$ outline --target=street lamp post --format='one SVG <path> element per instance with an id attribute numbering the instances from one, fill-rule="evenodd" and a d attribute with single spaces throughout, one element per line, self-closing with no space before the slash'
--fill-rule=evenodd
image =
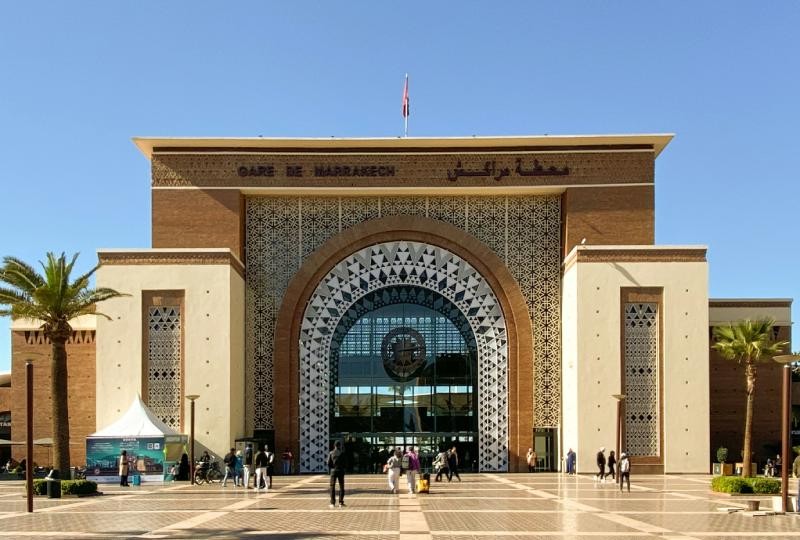
<path id="1" fill-rule="evenodd" d="M 26 362 L 26 466 L 24 471 L 26 486 L 27 512 L 33 512 L 33 473 L 34 469 L 33 464 L 33 392 L 34 388 L 33 381 L 33 365 L 30 360 Z"/>
<path id="2" fill-rule="evenodd" d="M 190 400 L 190 472 L 189 470 L 191 485 L 195 483 L 194 477 L 195 457 L 195 400 L 199 398 L 199 395 L 185 395 L 186 399 Z"/>
<path id="3" fill-rule="evenodd" d="M 624 394 L 616 394 L 611 396 L 617 401 L 616 428 L 616 440 L 615 438 L 617 464 L 619 464 L 621 447 L 622 447 L 622 408 L 626 395 Z M 616 482 L 621 484 L 621 477 L 619 473 L 619 466 L 617 466 L 616 477 Z"/>
<path id="4" fill-rule="evenodd" d="M 782 435 L 782 444 L 781 455 L 782 459 L 781 478 L 781 510 L 783 513 L 787 512 L 788 506 L 788 482 L 790 461 L 792 456 L 790 450 L 790 442 L 791 434 L 790 430 L 791 396 L 791 381 L 792 363 L 800 361 L 800 355 L 791 354 L 787 355 L 774 356 L 774 360 L 783 366 L 782 411 L 781 429 Z M 800 500 L 796 504 L 800 505 Z"/>

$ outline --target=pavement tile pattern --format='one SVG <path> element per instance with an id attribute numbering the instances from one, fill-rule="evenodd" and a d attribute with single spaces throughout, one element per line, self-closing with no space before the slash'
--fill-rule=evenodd
<path id="1" fill-rule="evenodd" d="M 35 498 L 33 515 L 25 512 L 24 485 L 18 481 L 0 482 L 0 538 L 37 538 L 82 539 L 93 538 L 270 539 L 447 540 L 620 539 L 713 540 L 800 539 L 800 514 L 753 516 L 743 511 L 728 513 L 718 510 L 722 507 L 745 508 L 747 499 L 760 499 L 762 508 L 771 508 L 770 496 L 726 497 L 708 491 L 710 477 L 697 475 L 635 477 L 631 492 L 620 492 L 614 483 L 597 483 L 592 477 L 542 473 L 538 474 L 463 474 L 463 482 L 432 482 L 431 494 L 389 494 L 384 475 L 349 475 L 346 481 L 346 508 L 329 509 L 328 480 L 323 475 L 275 477 L 273 490 L 261 492 L 217 484 L 200 486 L 177 483 L 133 487 L 101 486 L 104 496 L 60 499 Z"/>

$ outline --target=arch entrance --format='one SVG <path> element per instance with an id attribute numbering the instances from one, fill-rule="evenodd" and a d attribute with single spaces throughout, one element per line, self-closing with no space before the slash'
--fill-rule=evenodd
<path id="1" fill-rule="evenodd" d="M 463 436 L 477 438 L 477 463 L 480 470 L 503 471 L 508 469 L 508 334 L 501 304 L 485 277 L 463 258 L 440 246 L 413 241 L 397 240 L 367 246 L 339 261 L 319 282 L 310 297 L 301 321 L 299 341 L 299 372 L 300 470 L 308 472 L 324 471 L 330 436 L 338 429 L 355 425 L 350 417 L 360 415 L 362 404 L 361 392 L 340 384 L 352 374 L 342 371 L 344 357 L 350 359 L 359 355 L 343 356 L 343 352 L 357 349 L 373 358 L 369 361 L 352 361 L 359 369 L 370 370 L 370 390 L 362 405 L 369 403 L 370 414 L 386 413 L 390 419 L 379 419 L 388 427 L 402 413 L 401 433 L 410 433 L 411 437 L 422 436 L 424 426 L 417 403 L 426 399 L 433 413 L 430 382 L 436 382 L 437 358 L 428 358 L 426 337 L 433 340 L 435 354 L 463 354 L 465 359 L 474 358 L 474 367 L 462 362 L 460 381 L 475 382 L 463 385 L 455 398 L 467 404 L 465 427 L 469 427 L 470 412 L 477 413 L 476 431 L 467 431 Z M 450 390 L 439 395 L 434 389 L 436 403 L 454 406 Z M 371 325 L 378 335 L 359 336 L 353 329 Z M 426 318 L 442 326 L 439 334 L 427 325 Z M 380 355 L 384 373 L 376 372 L 376 353 Z M 400 384 L 377 384 L 373 393 L 373 383 L 385 382 L 384 375 Z M 418 393 L 419 382 L 428 387 L 427 393 Z M 399 398 L 401 409 L 388 407 Z M 364 343 L 361 339 L 378 340 L 382 343 Z M 457 335 L 459 339 L 448 346 L 446 342 Z M 375 426 L 375 417 L 370 416 L 370 429 Z M 376 405 L 379 401 L 387 406 L 382 410 Z M 442 370 L 446 363 L 442 356 Z"/>

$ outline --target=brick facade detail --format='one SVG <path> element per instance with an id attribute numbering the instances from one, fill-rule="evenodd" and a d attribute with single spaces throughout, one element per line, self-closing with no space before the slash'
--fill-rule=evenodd
<path id="1" fill-rule="evenodd" d="M 33 361 L 34 393 L 34 439 L 52 438 L 51 427 L 50 366 L 51 346 L 40 331 L 12 331 L 12 383 L 11 387 L 12 441 L 22 441 L 26 440 L 26 398 L 25 363 L 29 360 Z M 70 449 L 71 465 L 85 465 L 85 438 L 96 430 L 95 402 L 96 398 L 96 371 L 95 330 L 76 330 L 66 346 L 68 361 L 68 393 L 70 434 L 71 438 Z M 36 445 L 34 449 L 34 461 L 39 465 L 50 465 L 52 460 L 50 447 Z M 18 460 L 24 458 L 25 446 L 12 446 L 12 456 Z"/>

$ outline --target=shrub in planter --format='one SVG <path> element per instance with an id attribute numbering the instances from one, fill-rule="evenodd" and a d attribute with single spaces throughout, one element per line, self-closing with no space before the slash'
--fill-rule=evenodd
<path id="1" fill-rule="evenodd" d="M 744 478 L 738 477 L 720 476 L 712 479 L 711 485 L 712 491 L 724 493 L 753 493 L 753 486 Z"/>
<path id="2" fill-rule="evenodd" d="M 47 488 L 45 479 L 37 478 L 33 478 L 33 495 L 46 495 L 47 491 Z"/>
<path id="3" fill-rule="evenodd" d="M 717 450 L 716 454 L 717 460 L 719 463 L 725 463 L 727 459 L 728 455 L 728 449 L 725 447 L 719 447 Z"/>
<path id="4" fill-rule="evenodd" d="M 748 480 L 752 487 L 753 493 L 758 494 L 779 494 L 781 490 L 781 482 L 779 479 L 771 478 L 751 478 L 746 480 Z"/>
<path id="5" fill-rule="evenodd" d="M 62 494 L 69 495 L 79 495 L 92 494 L 97 492 L 97 483 L 89 480 L 66 480 L 61 483 L 62 490 Z"/>

